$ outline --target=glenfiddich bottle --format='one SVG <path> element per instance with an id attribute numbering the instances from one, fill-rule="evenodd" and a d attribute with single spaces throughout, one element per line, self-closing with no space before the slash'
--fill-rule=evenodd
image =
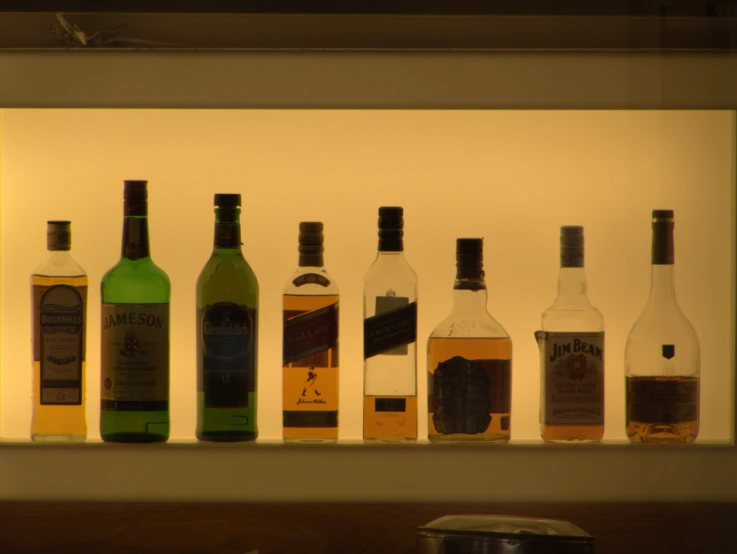
<path id="1" fill-rule="evenodd" d="M 560 230 L 560 270 L 556 297 L 554 303 L 542 315 L 541 330 L 535 334 L 540 350 L 541 386 L 540 415 L 540 428 L 542 438 L 547 441 L 599 441 L 603 437 L 604 427 L 604 320 L 602 314 L 589 302 L 584 265 L 584 245 L 583 226 L 563 226 Z"/>
<path id="2" fill-rule="evenodd" d="M 625 353 L 626 379 L 626 431 L 630 441 L 638 443 L 692 443 L 699 433 L 699 408 L 700 350 L 698 337 L 693 327 L 679 307 L 675 292 L 674 247 L 674 215 L 672 210 L 653 210 L 652 215 L 652 263 L 650 296 L 643 312 L 633 327 L 627 339 Z"/>
<path id="3" fill-rule="evenodd" d="M 319 222 L 302 222 L 299 226 L 299 266 L 284 288 L 283 301 L 283 437 L 285 441 L 335 441 L 338 437 L 338 409 L 339 405 L 338 388 L 339 378 L 338 317 L 339 295 L 338 287 L 324 268 L 323 257 L 323 224 Z"/>
<path id="4" fill-rule="evenodd" d="M 87 434 L 85 407 L 87 303 L 88 278 L 85 272 L 71 256 L 71 223 L 67 221 L 49 221 L 47 225 L 47 247 L 49 254 L 46 260 L 36 268 L 31 278 L 33 311 L 33 351 L 34 369 L 32 435 L 33 441 L 84 441 Z"/>
<path id="5" fill-rule="evenodd" d="M 130 442 L 162 442 L 168 439 L 170 430 L 169 411 L 169 373 L 170 339 L 169 324 L 170 282 L 165 272 L 153 263 L 149 252 L 147 181 L 130 181 L 124 181 L 124 220 L 121 258 L 117 264 L 104 274 L 101 286 L 101 412 L 100 433 L 103 441 Z"/>
<path id="6" fill-rule="evenodd" d="M 366 273 L 364 280 L 364 376 L 363 438 L 367 440 L 392 441 L 417 440 L 417 374 L 416 361 L 417 339 L 417 276 L 405 258 L 403 250 L 403 209 L 399 207 L 380 207 L 379 212 L 379 240 L 377 257 Z"/>
<path id="7" fill-rule="evenodd" d="M 430 441 L 484 441 L 507 442 L 510 437 L 512 343 L 506 331 L 487 311 L 487 295 L 483 267 L 483 238 L 463 238 L 457 240 L 456 259 L 457 273 L 453 293 L 453 309 L 450 315 L 437 326 L 429 338 L 427 355 L 428 373 L 428 434 Z"/>
<path id="8" fill-rule="evenodd" d="M 196 325 L 197 365 L 197 418 L 196 435 L 199 440 L 218 441 L 238 441 L 255 440 L 258 436 L 256 403 L 259 287 L 257 279 L 241 250 L 240 216 L 241 194 L 216 194 L 214 199 L 215 209 L 215 235 L 213 252 L 200 274 L 196 284 L 197 321 Z"/>

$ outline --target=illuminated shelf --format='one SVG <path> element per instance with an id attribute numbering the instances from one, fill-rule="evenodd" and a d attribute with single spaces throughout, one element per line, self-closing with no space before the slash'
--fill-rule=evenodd
<path id="1" fill-rule="evenodd" d="M 343 443 L 332 445 L 286 445 L 275 442 L 248 444 L 215 444 L 177 441 L 165 444 L 127 445 L 90 442 L 78 445 L 43 445 L 17 442 L 0 444 L 0 498 L 8 500 L 160 500 L 183 501 L 285 501 L 417 502 L 430 501 L 465 502 L 548 501 L 563 502 L 694 501 L 737 501 L 737 450 L 730 445 L 653 446 L 629 445 L 618 443 L 598 445 L 544 445 L 537 444 L 481 445 L 406 445 Z"/>

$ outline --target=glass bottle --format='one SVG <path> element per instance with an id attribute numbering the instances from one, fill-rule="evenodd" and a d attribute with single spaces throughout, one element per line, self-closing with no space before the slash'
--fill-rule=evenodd
<path id="1" fill-rule="evenodd" d="M 416 366 L 417 332 L 417 276 L 406 260 L 403 251 L 403 209 L 399 207 L 380 207 L 379 212 L 379 240 L 377 257 L 364 276 L 364 382 L 363 439 L 368 440 L 391 441 L 417 440 L 417 370 Z"/>
<path id="2" fill-rule="evenodd" d="M 562 226 L 560 230 L 560 270 L 556 297 L 553 304 L 542 314 L 540 331 L 535 334 L 540 350 L 541 386 L 540 409 L 540 428 L 542 438 L 547 441 L 600 441 L 604 431 L 604 322 L 602 314 L 589 302 L 584 265 L 584 245 L 583 226 Z"/>
<path id="3" fill-rule="evenodd" d="M 453 311 L 435 329 L 429 337 L 427 354 L 428 372 L 428 435 L 430 441 L 476 441 L 507 442 L 510 437 L 512 343 L 506 331 L 487 311 L 487 296 L 483 266 L 483 238 L 462 238 L 457 240 L 456 250 L 457 272 L 453 293 Z"/>
<path id="4" fill-rule="evenodd" d="M 124 442 L 162 442 L 168 440 L 170 429 L 169 412 L 170 300 L 170 282 L 165 272 L 155 265 L 149 254 L 147 181 L 124 181 L 124 221 L 121 259 L 103 276 L 101 287 L 101 405 L 100 433 L 103 441 Z"/>
<path id="5" fill-rule="evenodd" d="M 284 289 L 283 298 L 283 437 L 285 441 L 332 442 L 338 439 L 339 377 L 339 294 L 338 287 L 324 268 L 323 255 L 323 224 L 319 222 L 300 222 L 299 227 L 299 265 Z"/>
<path id="6" fill-rule="evenodd" d="M 257 423 L 257 365 L 259 288 L 257 279 L 241 250 L 240 216 L 241 194 L 216 194 L 214 199 L 215 209 L 215 235 L 213 252 L 198 277 L 196 288 L 197 320 L 197 417 L 196 436 L 199 440 L 218 441 L 238 441 L 255 440 L 258 434 Z"/>
<path id="7" fill-rule="evenodd" d="M 34 441 L 85 441 L 87 433 L 85 407 L 87 303 L 88 278 L 85 272 L 71 256 L 71 221 L 47 221 L 47 248 L 50 254 L 35 270 L 31 278 L 33 310 L 33 360 L 34 364 L 33 411 L 31 436 Z"/>
<path id="8" fill-rule="evenodd" d="M 652 215 L 652 266 L 650 295 L 644 310 L 630 332 L 626 343 L 625 356 L 626 378 L 626 433 L 632 443 L 690 443 L 695 441 L 699 431 L 700 346 L 695 330 L 678 305 L 675 292 L 674 249 L 674 215 L 672 210 L 653 210 Z"/>

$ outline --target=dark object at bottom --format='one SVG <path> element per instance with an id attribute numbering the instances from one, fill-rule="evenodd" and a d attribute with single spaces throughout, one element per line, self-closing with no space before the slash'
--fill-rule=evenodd
<path id="1" fill-rule="evenodd" d="M 436 519 L 419 529 L 418 554 L 593 554 L 594 550 L 593 538 L 580 528 L 565 521 L 494 515 L 451 515 Z"/>

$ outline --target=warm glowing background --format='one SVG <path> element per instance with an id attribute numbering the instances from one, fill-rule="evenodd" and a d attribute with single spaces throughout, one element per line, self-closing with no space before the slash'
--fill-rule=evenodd
<path id="1" fill-rule="evenodd" d="M 30 274 L 45 255 L 45 222 L 49 219 L 72 219 L 74 256 L 90 275 L 88 351 L 88 421 L 91 437 L 99 437 L 99 280 L 119 258 L 123 179 L 148 179 L 152 256 L 172 280 L 172 438 L 193 438 L 195 411 L 194 284 L 212 248 L 212 197 L 215 192 L 241 192 L 244 201 L 242 221 L 245 255 L 260 280 L 259 423 L 262 438 L 280 437 L 281 383 L 281 289 L 297 263 L 297 225 L 300 220 L 324 220 L 326 232 L 326 265 L 341 289 L 341 439 L 360 438 L 362 381 L 361 318 L 362 276 L 375 257 L 377 207 L 384 204 L 405 206 L 405 250 L 420 279 L 419 366 L 420 411 L 426 410 L 425 353 L 426 337 L 451 308 L 455 237 L 484 236 L 490 313 L 502 323 L 514 341 L 512 438 L 536 440 L 539 390 L 538 353 L 533 337 L 542 312 L 554 299 L 558 265 L 558 227 L 563 224 L 584 224 L 590 297 L 606 318 L 606 439 L 624 439 L 623 349 L 626 335 L 645 304 L 649 290 L 650 210 L 671 207 L 676 213 L 677 292 L 681 305 L 700 336 L 702 351 L 702 440 L 730 440 L 733 434 L 735 263 L 735 120 L 732 112 L 578 111 L 528 111 L 6 110 L 0 115 L 1 353 L 1 433 L 6 438 L 28 438 L 31 418 Z M 426 417 L 420 417 L 420 437 L 426 434 Z"/>

